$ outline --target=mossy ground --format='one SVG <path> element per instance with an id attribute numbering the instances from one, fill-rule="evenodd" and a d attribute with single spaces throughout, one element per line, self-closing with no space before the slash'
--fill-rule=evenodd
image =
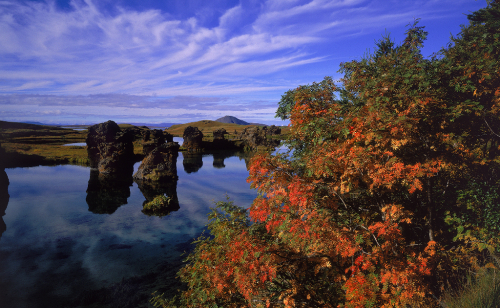
<path id="1" fill-rule="evenodd" d="M 78 143 L 84 143 L 87 134 L 86 130 L 80 131 L 58 127 L 20 123 L 0 121 L 0 146 L 5 149 L 5 157 L 4 158 L 6 167 L 21 167 L 39 165 L 46 165 L 67 163 L 72 164 L 88 166 L 89 162 L 86 146 L 65 146 L 65 144 Z M 139 159 L 142 155 L 142 144 L 139 139 L 134 142 L 134 153 Z M 134 126 L 124 124 L 119 126 L 123 129 Z"/>

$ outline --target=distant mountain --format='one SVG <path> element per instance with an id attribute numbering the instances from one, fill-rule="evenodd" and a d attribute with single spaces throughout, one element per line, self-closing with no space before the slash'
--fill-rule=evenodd
<path id="1" fill-rule="evenodd" d="M 214 121 L 216 121 L 217 122 L 231 124 L 248 125 L 250 125 L 251 124 L 245 121 L 244 121 L 232 116 L 225 116 Z"/>
<path id="2" fill-rule="evenodd" d="M 20 122 L 23 123 L 29 124 L 40 125 L 44 125 L 46 126 L 50 124 L 47 124 L 39 122 L 29 121 L 25 121 L 27 122 Z"/>

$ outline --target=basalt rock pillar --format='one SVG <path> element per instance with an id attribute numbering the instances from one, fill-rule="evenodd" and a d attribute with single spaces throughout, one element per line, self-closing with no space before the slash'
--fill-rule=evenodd
<path id="1" fill-rule="evenodd" d="M 128 165 L 133 164 L 134 160 L 133 139 L 133 134 L 127 131 L 122 131 L 118 125 L 112 121 L 102 123 L 91 126 L 88 130 L 88 134 L 86 140 L 88 154 L 91 168 L 97 169 L 100 173 L 110 175 L 119 174 L 129 170 Z"/>

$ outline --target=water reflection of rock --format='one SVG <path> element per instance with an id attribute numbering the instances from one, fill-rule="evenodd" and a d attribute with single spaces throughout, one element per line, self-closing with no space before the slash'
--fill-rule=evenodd
<path id="1" fill-rule="evenodd" d="M 135 181 L 146 200 L 143 203 L 143 212 L 148 215 L 165 216 L 169 214 L 170 212 L 179 210 L 180 209 L 177 193 L 177 180 L 165 181 L 147 181 L 135 179 Z M 155 211 L 149 211 L 144 207 L 159 196 L 167 196 L 169 200 L 168 204 Z"/>
<path id="2" fill-rule="evenodd" d="M 213 153 L 213 167 L 218 169 L 225 168 L 224 161 L 225 159 L 233 156 L 237 156 L 237 152 L 230 152 L 224 151 L 226 152 L 219 152 Z"/>
<path id="3" fill-rule="evenodd" d="M 6 162 L 5 157 L 5 150 L 0 146 L 0 239 L 2 235 L 6 230 L 6 225 L 3 219 L 9 200 L 10 196 L 8 193 L 9 180 L 6 172 L 5 171 L 5 167 L 4 163 Z"/>
<path id="4" fill-rule="evenodd" d="M 124 172 L 120 175 L 106 175 L 98 172 L 98 170 L 92 169 L 90 173 L 90 178 L 88 184 L 86 200 L 90 211 L 97 214 L 111 214 L 115 212 L 117 208 L 124 204 L 127 204 L 127 200 L 130 195 L 130 187 L 133 183 L 132 175 L 133 171 L 133 165 L 129 170 L 128 177 Z"/>
<path id="5" fill-rule="evenodd" d="M 6 225 L 3 219 L 9 200 L 10 197 L 8 193 L 9 180 L 7 175 L 4 169 L 2 167 L 0 170 L 0 239 L 4 231 L 6 231 Z"/>
<path id="6" fill-rule="evenodd" d="M 184 152 L 183 155 L 183 164 L 185 172 L 189 174 L 190 173 L 196 173 L 203 165 L 203 156 L 201 153 L 193 152 Z"/>

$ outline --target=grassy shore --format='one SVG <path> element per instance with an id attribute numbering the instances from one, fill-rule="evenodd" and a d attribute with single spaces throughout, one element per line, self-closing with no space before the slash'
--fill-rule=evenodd
<path id="1" fill-rule="evenodd" d="M 17 167 L 24 167 L 40 165 L 70 164 L 74 164 L 87 166 L 89 163 L 86 146 L 68 146 L 65 144 L 78 143 L 84 143 L 87 134 L 87 130 L 76 130 L 62 127 L 0 121 L 0 141 L 1 147 L 5 149 L 5 165 L 10 168 Z M 237 139 L 239 134 L 246 128 L 255 125 L 243 125 L 223 123 L 207 120 L 171 126 L 166 132 L 181 138 L 186 127 L 191 126 L 197 127 L 204 133 L 204 141 L 213 141 L 213 131 L 223 128 L 230 134 L 225 138 L 232 139 Z M 136 135 L 136 139 L 134 142 L 134 152 L 139 158 L 143 154 L 141 141 L 140 132 L 148 128 L 144 126 L 139 127 L 128 124 L 119 124 L 121 129 L 131 129 L 135 131 Z M 289 132 L 289 127 L 282 127 L 282 136 L 271 136 L 280 139 Z"/>
<path id="2" fill-rule="evenodd" d="M 86 131 L 80 131 L 53 126 L 38 125 L 12 122 L 0 121 L 0 141 L 1 145 L 5 150 L 5 155 L 4 159 L 6 167 L 20 167 L 69 163 L 81 165 L 88 165 L 88 161 L 86 147 L 80 146 L 63 146 L 65 144 L 85 142 Z"/>
<path id="3" fill-rule="evenodd" d="M 197 127 L 204 135 L 204 138 L 208 139 L 213 138 L 213 131 L 223 128 L 230 134 L 227 138 L 232 139 L 236 138 L 244 129 L 248 127 L 253 127 L 257 125 L 241 125 L 229 123 L 223 123 L 214 121 L 206 120 L 201 121 L 193 122 L 182 124 L 174 125 L 167 129 L 169 133 L 177 137 L 182 137 L 185 129 L 189 126 Z M 289 127 L 281 127 L 282 135 L 286 135 L 289 131 Z"/>

